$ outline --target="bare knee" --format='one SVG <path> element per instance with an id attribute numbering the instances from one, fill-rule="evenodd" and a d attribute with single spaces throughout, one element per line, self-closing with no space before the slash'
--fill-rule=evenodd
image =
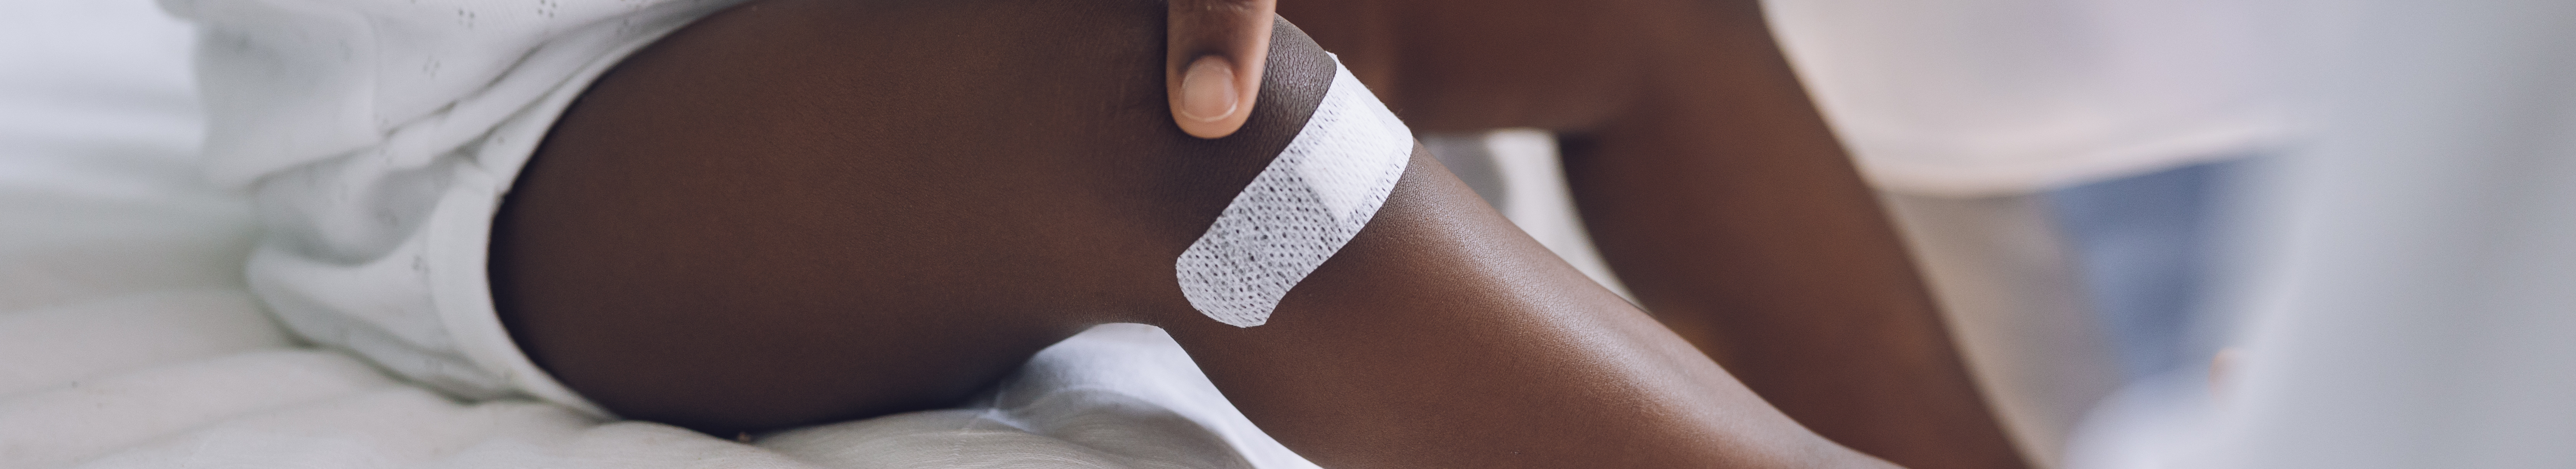
<path id="1" fill-rule="evenodd" d="M 1093 323 L 1121 320 L 1186 306 L 1172 282 L 1171 261 L 1294 134 L 1330 82 L 1333 64 L 1293 27 L 1279 27 L 1262 101 L 1243 133 L 1213 142 L 1187 137 L 1169 122 L 1161 83 L 1162 5 L 1148 1 L 853 2 L 766 0 L 712 15 L 633 56 L 597 82 L 563 116 L 517 184 L 495 228 L 492 265 L 496 302 L 524 351 L 577 391 L 620 414 L 724 433 L 948 405 L 1006 373 L 1038 349 Z"/>

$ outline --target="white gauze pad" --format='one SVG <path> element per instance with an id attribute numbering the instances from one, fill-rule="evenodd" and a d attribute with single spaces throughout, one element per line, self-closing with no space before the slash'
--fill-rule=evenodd
<path id="1" fill-rule="evenodd" d="M 1232 200 L 1204 235 L 1187 248 L 1175 264 L 1180 288 L 1193 307 L 1217 321 L 1240 327 L 1262 326 L 1287 292 L 1349 242 L 1373 218 L 1407 166 L 1415 144 L 1409 130 L 1352 75 L 1336 61 L 1335 77 L 1314 113 L 1283 151 Z"/>

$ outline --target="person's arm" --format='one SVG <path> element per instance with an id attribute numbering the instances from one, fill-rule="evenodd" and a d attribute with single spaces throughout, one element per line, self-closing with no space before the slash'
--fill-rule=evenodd
<path id="1" fill-rule="evenodd" d="M 1758 1 L 1566 0 L 1298 0 L 1282 6 L 1282 15 L 1297 21 L 1374 87 L 1418 131 L 1463 132 L 1505 127 L 1543 127 L 1563 136 L 1566 171 L 1583 219 L 1609 264 L 1647 310 L 1712 356 L 1751 389 L 1801 423 L 1842 444 L 1914 468 L 2006 468 L 2024 465 L 1979 393 L 1893 229 L 1799 83 L 1766 25 Z"/>
<path id="2" fill-rule="evenodd" d="M 1604 257 L 1646 308 L 1709 351 L 1768 402 L 1833 440 L 1915 469 L 2022 467 L 2023 461 L 1978 390 L 1898 235 L 1800 85 L 1765 25 L 1757 3 L 1748 0 L 1710 9 L 1716 25 L 1675 43 L 1702 46 L 1660 66 L 1632 114 L 1570 139 L 1565 146 L 1566 170 L 1579 208 Z"/>

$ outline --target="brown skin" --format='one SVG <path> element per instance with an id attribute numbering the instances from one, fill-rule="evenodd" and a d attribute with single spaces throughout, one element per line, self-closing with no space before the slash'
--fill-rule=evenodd
<path id="1" fill-rule="evenodd" d="M 1200 138 L 1220 138 L 1233 134 L 1244 124 L 1257 104 L 1274 22 L 1275 0 L 1167 0 L 1166 58 L 1165 83 L 1173 123 L 1186 133 Z"/>
<path id="2" fill-rule="evenodd" d="M 505 321 L 530 355 L 575 390 L 619 414 L 723 434 L 949 405 L 1006 373 L 1038 349 L 1095 323 L 1127 321 L 1164 325 L 1254 422 L 1301 454 L 1332 467 L 1888 467 L 1809 433 L 1767 406 L 1682 340 L 1536 245 L 1420 152 L 1373 224 L 1283 301 L 1270 325 L 1245 329 L 1216 323 L 1191 310 L 1173 282 L 1172 262 L 1302 123 L 1329 82 L 1332 64 L 1292 27 L 1278 24 L 1264 103 L 1234 137 L 1202 141 L 1164 125 L 1154 4 L 1119 1 L 1004 0 L 895 3 L 768 0 L 707 18 L 627 60 L 568 110 L 517 185 L 495 231 L 494 284 Z"/>
<path id="3" fill-rule="evenodd" d="M 1547 0 L 1294 0 L 1279 9 L 1339 56 L 1417 131 L 1454 132 L 1506 127 L 1542 127 L 1563 135 L 1566 172 L 1583 218 L 1607 261 L 1648 311 L 1718 360 L 1749 387 L 1810 429 L 1855 449 L 1914 468 L 2004 468 L 2025 466 L 1980 397 L 1892 226 L 1809 100 L 1769 32 L 1757 1 L 1626 0 L 1574 2 Z"/>
<path id="4" fill-rule="evenodd" d="M 1572 271 L 1420 156 L 1375 223 L 1300 287 L 1267 326 L 1241 330 L 1207 320 L 1188 308 L 1171 277 L 1171 261 L 1286 140 L 1319 98 L 1331 69 L 1308 41 L 1284 24 L 1273 45 L 1259 105 L 1236 135 L 1218 140 L 1191 139 L 1170 124 L 1160 5 L 1101 2 L 758 2 L 699 21 L 604 76 L 564 118 L 524 175 L 495 229 L 494 285 L 505 318 L 525 350 L 572 387 L 620 414 L 724 434 L 953 404 L 1032 354 L 1091 323 L 1129 321 L 1163 325 L 1176 335 L 1230 398 L 1295 450 L 1331 467 L 1850 466 L 1876 463 L 1818 438 L 1772 410 L 1676 337 Z M 1516 115 L 1412 90 L 1477 84 L 1472 74 L 1407 71 L 1385 95 L 1420 129 L 1526 124 L 1598 135 L 1569 157 L 1597 236 L 1648 305 L 1776 331 L 1701 343 L 1746 366 L 1800 417 L 1861 431 L 1829 434 L 1878 454 L 1919 457 L 1927 467 L 2011 467 L 2009 449 L 1966 384 L 1893 239 L 1781 65 L 1772 74 L 1725 67 L 1745 57 L 1666 62 L 1566 55 L 1626 67 L 1482 84 L 1505 97 L 1574 93 L 1575 98 L 1524 100 Z M 1713 117 L 1621 97 L 1658 89 L 1636 74 L 1712 73 L 1753 90 L 1691 97 L 1751 107 Z M 1652 171 L 1656 164 L 1782 187 L 1748 202 L 1670 198 L 1746 197 L 1745 188 Z M 1628 177 L 1671 182 L 1678 190 L 1585 191 L 1586 182 Z M 1787 225 L 1618 221 L 1714 212 Z M 1707 239 L 1739 240 L 1674 269 L 1644 249 L 1710 250 Z M 1336 49 L 1365 77 L 1391 47 Z M 1741 125 L 1747 132 L 1706 132 L 1684 124 Z M 1697 293 L 1690 281 L 1724 281 L 1718 294 Z"/>

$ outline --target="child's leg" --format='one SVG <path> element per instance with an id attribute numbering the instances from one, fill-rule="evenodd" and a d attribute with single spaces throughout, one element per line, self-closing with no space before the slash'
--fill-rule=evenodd
<path id="1" fill-rule="evenodd" d="M 1268 325 L 1237 329 L 1200 316 L 1180 296 L 1171 263 L 1295 131 L 1329 83 L 1329 62 L 1293 28 L 1281 27 L 1258 114 L 1235 138 L 1199 141 L 1170 127 L 1161 90 L 1160 5 L 1123 1 L 846 2 L 779 0 L 751 4 L 706 19 L 625 62 L 569 111 L 520 181 L 494 235 L 494 280 L 500 306 L 521 346 L 576 391 L 621 414 L 720 432 L 874 415 L 955 402 L 1053 341 L 1099 321 L 1143 321 L 1167 327 L 1235 403 L 1283 443 L 1325 466 L 1604 467 L 1871 465 L 1875 462 L 1816 437 L 1762 403 L 1689 345 L 1526 238 L 1420 153 L 1372 225 L 1288 296 Z"/>
<path id="2" fill-rule="evenodd" d="M 1279 9 L 1366 79 L 1418 130 L 1456 132 L 1502 127 L 1537 127 L 1556 131 L 1564 141 L 1565 172 L 1595 244 L 1643 306 L 1725 365 L 1729 372 L 1795 419 L 1842 444 L 1918 469 L 2019 467 L 2019 457 L 1980 397 L 1898 238 L 1772 40 L 1756 0 L 1296 0 L 1282 2 Z"/>
<path id="3" fill-rule="evenodd" d="M 622 415 L 683 425 L 720 434 L 950 405 L 1008 372 L 1041 348 L 1099 322 L 1153 320 L 1173 310 L 1188 311 L 1173 277 L 1173 260 L 1298 129 L 1333 74 L 1330 61 L 1314 54 L 1275 59 L 1271 73 L 1296 86 L 1274 87 L 1243 134 L 1215 142 L 1186 137 L 1169 123 L 1159 73 L 1160 5 L 1129 1 L 868 2 L 783 0 L 754 2 L 707 17 L 623 61 L 566 112 L 521 177 L 499 219 L 491 265 L 500 312 L 525 351 L 576 391 Z"/>

